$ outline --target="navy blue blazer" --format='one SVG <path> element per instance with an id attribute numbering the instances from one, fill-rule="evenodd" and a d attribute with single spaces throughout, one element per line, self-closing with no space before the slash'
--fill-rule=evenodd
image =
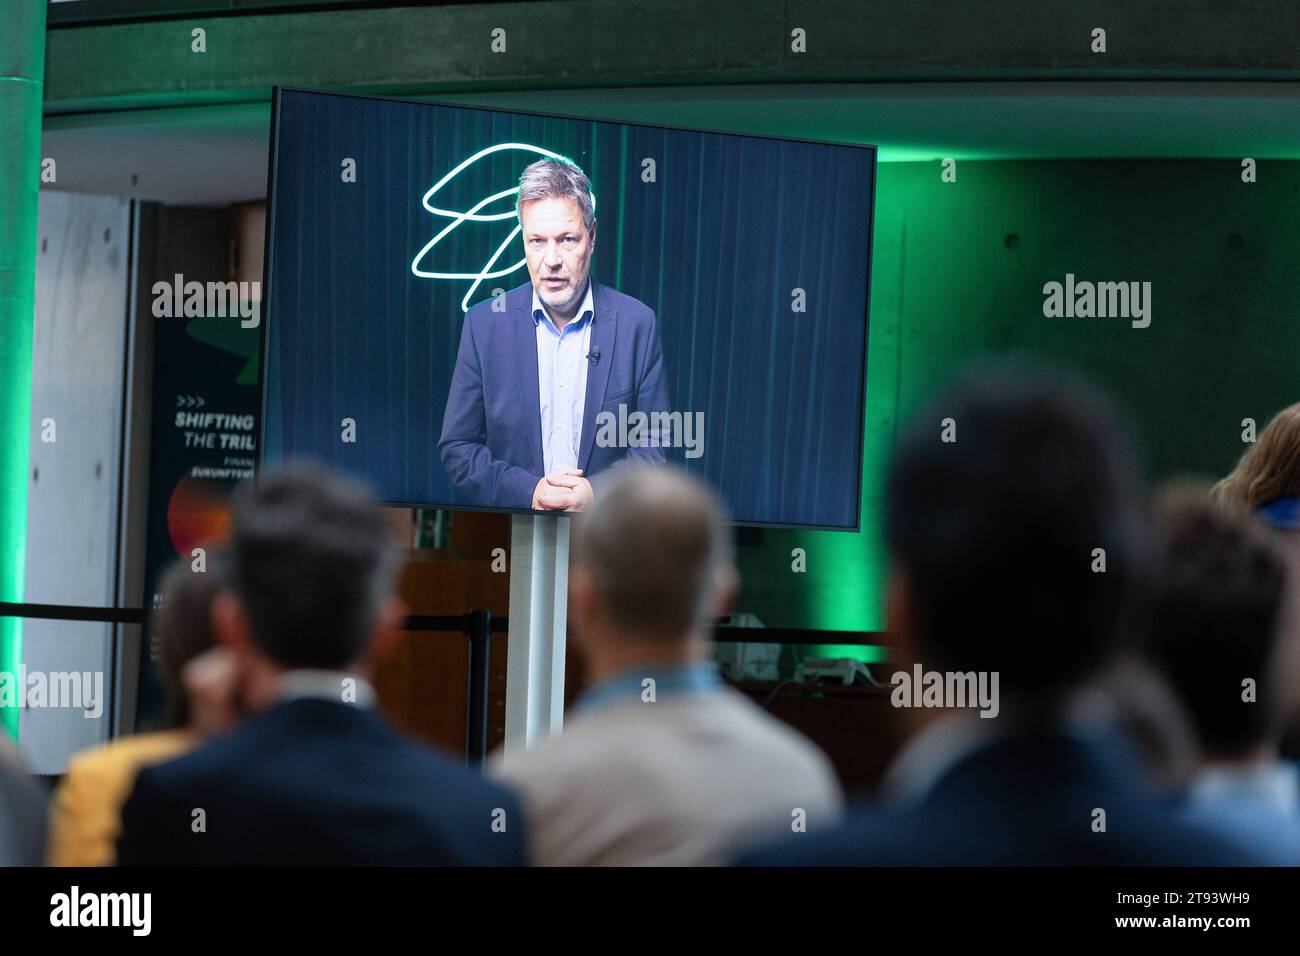
<path id="1" fill-rule="evenodd" d="M 123 810 L 123 831 L 118 845 L 120 865 L 521 865 L 524 861 L 524 826 L 518 802 L 510 791 L 403 735 L 372 711 L 324 699 L 299 699 L 280 704 L 249 719 L 228 737 L 220 738 L 183 757 L 143 770 Z M 504 811 L 505 832 L 494 832 L 494 811 Z M 202 810 L 205 832 L 194 832 L 195 810 Z"/>
<path id="2" fill-rule="evenodd" d="M 996 740 L 965 756 L 939 778 L 931 790 L 915 804 L 896 808 L 861 804 L 840 826 L 812 835 L 803 833 L 741 856 L 740 865 L 777 866 L 877 866 L 882 865 L 971 866 L 1124 866 L 1277 865 L 1293 861 L 1261 856 L 1223 836 L 1182 824 L 1141 785 L 1144 772 L 1128 741 L 1116 733 L 1085 740 L 1069 735 L 1047 731 Z M 1093 831 L 1094 810 L 1105 810 L 1105 833 Z"/>
<path id="3" fill-rule="evenodd" d="M 492 311 L 492 298 L 473 306 L 465 317 L 439 443 L 440 457 L 451 479 L 474 505 L 530 509 L 535 487 L 544 474 L 539 395 L 536 329 L 531 313 L 532 285 L 525 283 L 505 293 L 505 311 Z M 654 312 L 647 305 L 591 279 L 594 312 L 590 343 L 593 354 L 599 349 L 599 361 L 589 366 L 578 465 L 597 493 L 611 470 L 626 462 L 661 463 L 666 459 L 661 448 L 598 447 L 595 442 L 597 414 L 603 410 L 618 415 L 619 405 L 627 405 L 627 413 L 670 410 L 662 352 Z"/>

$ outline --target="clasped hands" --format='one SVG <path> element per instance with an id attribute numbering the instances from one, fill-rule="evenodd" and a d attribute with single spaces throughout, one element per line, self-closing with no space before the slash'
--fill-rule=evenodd
<path id="1" fill-rule="evenodd" d="M 560 511 L 581 511 L 590 507 L 594 500 L 593 490 L 588 480 L 583 476 L 583 469 L 571 468 L 557 471 L 542 478 L 536 485 L 532 500 L 532 509 L 537 510 Z"/>

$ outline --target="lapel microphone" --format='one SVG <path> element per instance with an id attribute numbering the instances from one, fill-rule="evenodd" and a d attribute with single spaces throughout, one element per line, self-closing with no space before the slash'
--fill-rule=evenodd
<path id="1" fill-rule="evenodd" d="M 599 364 L 601 356 L 601 352 L 599 347 L 594 347 L 586 357 L 593 367 Z"/>

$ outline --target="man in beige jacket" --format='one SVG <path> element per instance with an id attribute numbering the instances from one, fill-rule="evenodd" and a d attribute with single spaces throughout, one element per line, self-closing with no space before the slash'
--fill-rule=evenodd
<path id="1" fill-rule="evenodd" d="M 525 803 L 529 858 L 535 865 L 722 865 L 745 845 L 785 833 L 816 832 L 837 821 L 843 797 L 828 761 L 808 740 L 720 682 L 708 657 L 707 623 L 730 603 L 738 582 L 723 512 L 711 490 L 682 472 L 659 468 L 629 471 L 604 493 L 592 511 L 575 519 L 569 599 L 574 638 L 587 665 L 591 685 L 568 714 L 563 732 L 539 742 L 527 752 L 494 756 L 491 771 L 520 793 Z"/>

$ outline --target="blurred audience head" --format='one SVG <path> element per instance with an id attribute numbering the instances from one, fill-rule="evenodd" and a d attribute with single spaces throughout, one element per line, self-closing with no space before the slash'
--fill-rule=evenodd
<path id="1" fill-rule="evenodd" d="M 704 483 L 673 467 L 630 469 L 608 486 L 591 510 L 576 517 L 573 533 L 570 599 L 584 651 L 599 658 L 602 649 L 618 648 L 634 656 L 669 657 L 687 647 L 698 648 L 711 619 L 725 612 L 738 584 L 726 514 L 715 494 Z"/>
<path id="2" fill-rule="evenodd" d="M 163 574 L 158 590 L 162 600 L 152 616 L 152 627 L 158 641 L 160 668 L 167 693 L 168 723 L 175 727 L 187 726 L 191 720 L 190 703 L 183 679 L 184 670 L 192 661 L 213 649 L 217 643 L 212 627 L 212 603 L 225 584 L 224 555 L 210 547 L 206 552 L 204 570 L 195 570 L 191 560 L 179 558 Z"/>
<path id="3" fill-rule="evenodd" d="M 1128 426 L 1100 391 L 1063 369 L 1004 360 L 963 374 L 923 407 L 901 434 L 887 482 L 885 534 L 892 561 L 888 621 L 916 661 L 933 670 L 999 672 L 1002 694 L 1052 702 L 1106 665 L 1131 632 L 1132 616 L 1152 548 L 1143 484 L 1135 464 Z"/>
<path id="4" fill-rule="evenodd" d="M 1282 732 L 1283 722 L 1295 701 L 1294 679 L 1295 635 L 1286 598 L 1295 572 L 1273 530 L 1239 509 L 1214 506 L 1203 486 L 1179 485 L 1158 494 L 1156 512 L 1165 547 L 1164 572 L 1151 629 L 1150 652 L 1153 661 L 1165 672 L 1192 717 L 1202 757 L 1211 760 L 1236 760 L 1268 755 Z M 1254 682 L 1256 697 L 1252 703 L 1244 699 L 1247 678 Z"/>
<path id="5" fill-rule="evenodd" d="M 1300 402 L 1279 411 L 1243 454 L 1235 469 L 1214 487 L 1214 498 L 1221 503 L 1254 512 L 1276 502 L 1300 497 Z"/>
<path id="6" fill-rule="evenodd" d="M 383 513 L 362 485 L 315 467 L 298 465 L 238 487 L 232 497 L 229 572 L 231 590 L 218 596 L 213 616 L 220 638 L 240 654 L 277 669 L 351 669 L 391 644 L 402 610 L 393 592 L 399 561 L 393 535 Z"/>
<path id="7" fill-rule="evenodd" d="M 39 866 L 44 858 L 47 833 L 46 791 L 32 779 L 29 770 L 23 763 L 17 749 L 4 728 L 0 728 L 0 867 L 23 866 Z"/>

